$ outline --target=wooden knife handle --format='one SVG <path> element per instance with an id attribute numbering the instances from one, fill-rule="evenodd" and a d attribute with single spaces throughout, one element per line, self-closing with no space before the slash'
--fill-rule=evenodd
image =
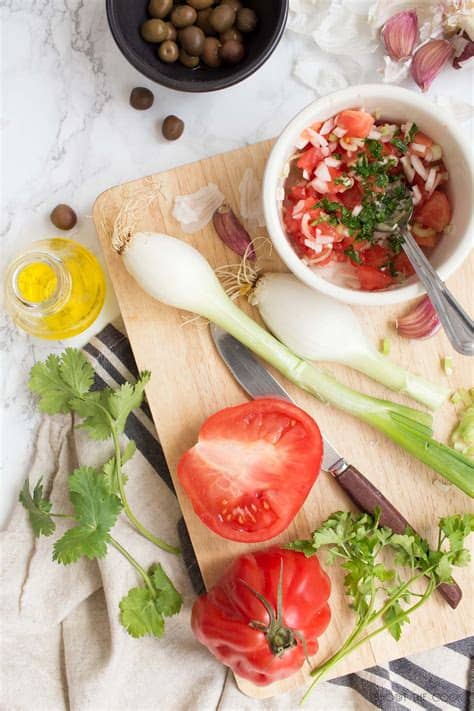
<path id="1" fill-rule="evenodd" d="M 376 507 L 380 508 L 381 514 L 380 521 L 381 525 L 390 527 L 396 533 L 403 534 L 407 527 L 413 528 L 403 516 L 367 478 L 353 466 L 349 465 L 342 473 L 336 476 L 336 480 L 360 509 L 368 513 L 373 514 Z M 455 609 L 462 598 L 462 591 L 456 583 L 443 583 L 437 587 L 437 591 L 443 596 L 451 608 Z"/>

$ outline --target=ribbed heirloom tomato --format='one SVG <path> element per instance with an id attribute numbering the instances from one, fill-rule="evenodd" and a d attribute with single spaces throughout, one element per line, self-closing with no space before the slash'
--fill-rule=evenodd
<path id="1" fill-rule="evenodd" d="M 287 528 L 305 500 L 320 471 L 322 452 L 322 441 L 318 426 L 310 416 L 294 404 L 276 398 L 260 398 L 251 402 L 221 410 L 210 417 L 201 427 L 197 444 L 182 456 L 177 469 L 180 482 L 191 500 L 195 512 L 210 529 L 225 538 L 247 542 L 260 542 L 272 538 Z"/>
<path id="2" fill-rule="evenodd" d="M 191 625 L 196 638 L 210 650 L 213 655 L 240 676 L 258 685 L 265 685 L 289 676 L 303 667 L 305 656 L 313 656 L 318 650 L 318 638 L 325 630 L 331 618 L 329 605 L 330 581 L 315 555 L 309 558 L 298 552 L 275 547 L 240 556 L 211 590 L 196 600 L 193 607 Z"/>

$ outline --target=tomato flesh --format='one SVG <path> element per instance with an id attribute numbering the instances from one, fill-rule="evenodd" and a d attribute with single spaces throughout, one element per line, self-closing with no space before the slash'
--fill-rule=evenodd
<path id="1" fill-rule="evenodd" d="M 423 226 L 432 228 L 437 232 L 441 232 L 449 223 L 451 219 L 451 208 L 446 194 L 436 189 L 431 196 L 420 208 L 416 210 L 415 216 L 417 221 L 421 223 Z"/>
<path id="2" fill-rule="evenodd" d="M 363 290 L 371 291 L 386 288 L 392 284 L 393 278 L 388 274 L 379 270 L 377 267 L 363 265 L 358 267 L 357 268 L 357 275 Z"/>
<path id="3" fill-rule="evenodd" d="M 369 114 L 363 111 L 353 110 L 346 110 L 339 113 L 336 120 L 336 125 L 344 129 L 350 137 L 359 138 L 363 138 L 367 137 L 371 130 L 374 123 L 374 118 Z"/>
<path id="4" fill-rule="evenodd" d="M 234 561 L 227 571 L 210 591 L 197 599 L 193 606 L 191 624 L 196 638 L 209 649 L 212 654 L 229 667 L 238 675 L 258 685 L 265 685 L 287 677 L 301 668 L 305 662 L 305 654 L 314 655 L 318 650 L 318 639 L 328 626 L 331 615 L 328 603 L 331 583 L 315 555 L 307 559 L 302 553 L 274 547 L 268 549 L 242 555 Z M 280 574 L 282 583 L 282 626 L 298 633 L 280 654 L 275 654 L 269 637 L 263 631 L 252 626 L 253 621 L 268 626 L 270 616 L 254 592 L 263 596 L 276 611 Z"/>
<path id="5" fill-rule="evenodd" d="M 264 541 L 277 535 L 287 527 L 301 507 L 317 477 L 321 466 L 322 442 L 318 426 L 310 416 L 295 405 L 274 398 L 262 398 L 238 406 L 224 409 L 208 418 L 201 428 L 197 444 L 183 455 L 178 465 L 178 477 L 192 503 L 194 510 L 204 524 L 216 533 L 231 540 L 251 542 Z"/>

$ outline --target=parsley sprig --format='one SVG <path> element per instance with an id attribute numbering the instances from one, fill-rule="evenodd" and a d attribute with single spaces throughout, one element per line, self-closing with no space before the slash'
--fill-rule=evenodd
<path id="1" fill-rule="evenodd" d="M 438 541 L 435 549 L 431 549 L 427 541 L 408 528 L 404 534 L 396 534 L 390 528 L 379 525 L 380 512 L 376 511 L 374 516 L 367 514 L 356 515 L 348 512 L 335 512 L 312 535 L 312 539 L 295 541 L 288 546 L 309 556 L 314 555 L 321 547 L 326 547 L 326 559 L 329 564 L 340 561 L 345 572 L 344 585 L 345 591 L 356 618 L 353 630 L 340 649 L 310 674 L 315 678 L 301 701 L 306 700 L 314 687 L 330 669 L 346 656 L 378 634 L 387 631 L 398 641 L 402 633 L 403 626 L 409 623 L 411 615 L 426 602 L 439 584 L 452 582 L 453 567 L 468 565 L 471 553 L 464 547 L 465 540 L 474 530 L 474 514 L 448 516 L 439 521 Z M 419 586 L 423 580 L 427 581 L 421 593 L 414 586 Z"/>
<path id="2" fill-rule="evenodd" d="M 67 349 L 61 356 L 51 355 L 45 362 L 37 363 L 31 370 L 30 389 L 39 395 L 39 408 L 49 414 L 73 412 L 82 418 L 81 427 L 85 427 L 92 438 L 98 440 L 112 437 L 114 444 L 114 454 L 100 469 L 84 466 L 78 468 L 69 476 L 68 484 L 73 513 L 59 513 L 52 510 L 52 504 L 44 493 L 42 481 L 38 481 L 32 490 L 27 479 L 18 497 L 26 510 L 35 536 L 51 536 L 56 529 L 55 518 L 69 519 L 75 523 L 53 545 L 53 560 L 66 566 L 83 557 L 93 560 L 105 557 L 111 545 L 136 569 L 144 584 L 131 589 L 120 602 L 120 621 L 132 637 L 147 635 L 159 637 L 164 633 L 164 617 L 176 614 L 181 609 L 182 599 L 160 564 L 154 565 L 147 572 L 110 533 L 123 510 L 134 527 L 140 534 L 165 551 L 178 554 L 179 550 L 156 537 L 141 524 L 131 510 L 125 492 L 126 476 L 121 468 L 135 453 L 135 443 L 130 441 L 122 452 L 119 440 L 131 411 L 140 406 L 150 373 L 141 373 L 135 385 L 127 382 L 115 390 L 107 387 L 100 390 L 93 390 L 94 370 L 83 354 L 76 349 Z"/>

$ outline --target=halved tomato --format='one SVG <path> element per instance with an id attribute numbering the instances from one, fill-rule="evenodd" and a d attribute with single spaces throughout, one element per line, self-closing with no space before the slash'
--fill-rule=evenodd
<path id="1" fill-rule="evenodd" d="M 205 525 L 224 538 L 245 542 L 258 542 L 268 540 L 286 529 L 304 502 L 320 471 L 322 452 L 321 434 L 316 423 L 309 415 L 292 403 L 273 398 L 261 398 L 237 406 L 226 408 L 209 417 L 201 427 L 197 444 L 182 456 L 177 469 L 179 479 L 193 506 L 194 510 Z"/>

